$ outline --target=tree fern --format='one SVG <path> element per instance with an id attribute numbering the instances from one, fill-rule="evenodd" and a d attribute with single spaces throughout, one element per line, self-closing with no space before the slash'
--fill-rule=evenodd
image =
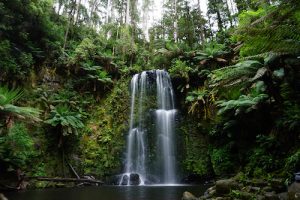
<path id="1" fill-rule="evenodd" d="M 188 103 L 189 107 L 188 113 L 191 114 L 195 114 L 199 116 L 197 117 L 202 117 L 205 119 L 209 119 L 213 116 L 215 108 L 215 95 L 213 90 L 211 91 L 208 90 L 203 87 L 188 93 L 188 95 L 186 98 L 186 103 Z"/>
<path id="2" fill-rule="evenodd" d="M 239 40 L 245 42 L 241 50 L 240 54 L 242 57 L 246 57 L 264 53 L 269 52 L 282 53 L 295 54 L 299 54 L 300 44 L 300 10 L 299 12 L 300 5 L 299 1 L 293 0 L 288 1 L 283 1 L 278 5 L 274 5 L 267 7 L 258 9 L 257 11 L 252 11 L 252 10 L 242 13 L 239 17 L 240 24 L 237 31 L 235 35 Z"/>
<path id="3" fill-rule="evenodd" d="M 225 67 L 215 70 L 209 75 L 210 79 L 210 87 L 220 87 L 218 88 L 226 87 L 230 87 L 235 86 L 240 84 L 244 84 L 248 82 L 251 82 L 252 78 L 254 78 L 257 72 L 262 66 L 261 62 L 251 60 L 247 60 L 236 64 L 236 65 Z"/>
<path id="4" fill-rule="evenodd" d="M 263 81 L 257 81 L 253 86 L 248 94 L 239 96 L 239 98 L 234 100 L 227 100 L 217 101 L 217 104 L 220 109 L 218 110 L 218 114 L 223 114 L 229 111 L 234 111 L 236 116 L 237 115 L 241 113 L 247 113 L 255 109 L 257 109 L 257 105 L 263 102 L 268 99 L 268 95 L 264 93 L 266 91 L 266 87 Z"/>
<path id="5" fill-rule="evenodd" d="M 40 121 L 39 117 L 40 113 L 38 109 L 30 107 L 22 107 L 14 105 L 12 104 L 18 101 L 23 95 L 23 91 L 20 89 L 11 89 L 13 90 L 7 89 L 9 88 L 5 86 L 1 87 L 0 85 L 0 112 L 4 115 L 11 115 L 16 116 L 16 117 L 25 119 L 25 118 L 29 119 L 33 121 Z"/>
<path id="6" fill-rule="evenodd" d="M 261 102 L 267 99 L 268 97 L 268 95 L 264 94 L 260 94 L 256 96 L 246 95 L 242 95 L 236 100 L 222 101 L 218 101 L 217 103 L 220 108 L 218 112 L 218 114 L 223 114 L 228 111 L 233 110 L 235 110 L 235 115 L 237 115 L 242 112 L 246 112 L 246 113 L 251 111 L 254 109 L 256 109 L 256 105 Z"/>
<path id="7" fill-rule="evenodd" d="M 81 114 L 73 112 L 67 106 L 63 105 L 59 105 L 55 107 L 52 107 L 51 113 L 49 117 L 50 118 L 46 120 L 45 123 L 49 124 L 54 127 L 61 126 L 63 135 L 66 136 L 70 134 L 77 134 L 77 130 L 84 127 L 84 125 L 81 120 L 82 120 L 82 118 Z"/>

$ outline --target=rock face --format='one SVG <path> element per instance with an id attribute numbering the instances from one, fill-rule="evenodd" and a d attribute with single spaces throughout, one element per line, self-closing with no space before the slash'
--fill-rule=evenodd
<path id="1" fill-rule="evenodd" d="M 125 175 L 122 180 L 121 185 L 127 185 L 129 177 L 126 175 Z"/>
<path id="2" fill-rule="evenodd" d="M 295 182 L 291 184 L 288 189 L 288 199 L 291 200 L 300 200 L 300 182 Z"/>
<path id="3" fill-rule="evenodd" d="M 132 185 L 139 185 L 141 181 L 139 175 L 137 174 L 130 174 L 129 180 L 129 184 Z"/>
<path id="4" fill-rule="evenodd" d="M 216 193 L 219 194 L 226 194 L 230 193 L 231 190 L 234 189 L 238 188 L 238 183 L 235 181 L 231 179 L 226 179 L 224 180 L 220 180 L 216 182 Z"/>
<path id="5" fill-rule="evenodd" d="M 197 200 L 197 199 L 192 193 L 185 191 L 183 194 L 182 200 Z"/>

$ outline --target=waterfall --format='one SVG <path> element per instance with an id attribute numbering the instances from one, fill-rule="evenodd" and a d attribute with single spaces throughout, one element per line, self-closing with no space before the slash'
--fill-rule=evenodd
<path id="1" fill-rule="evenodd" d="M 125 166 L 125 171 L 120 178 L 119 185 L 142 185 L 154 183 L 167 184 L 176 183 L 176 145 L 174 135 L 174 130 L 176 111 L 174 105 L 174 95 L 172 85 L 168 73 L 163 70 L 157 70 L 153 71 L 145 71 L 140 74 L 135 74 L 131 81 L 131 96 L 130 119 L 129 130 L 127 138 Z M 151 131 L 151 125 L 155 125 L 155 129 Z"/>

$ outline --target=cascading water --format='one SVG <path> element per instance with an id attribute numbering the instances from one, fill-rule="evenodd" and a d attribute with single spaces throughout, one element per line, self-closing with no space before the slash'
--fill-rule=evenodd
<path id="1" fill-rule="evenodd" d="M 176 159 L 175 154 L 176 146 L 174 138 L 174 128 L 176 111 L 174 107 L 174 97 L 172 85 L 168 73 L 163 70 L 157 70 L 153 71 L 145 71 L 140 74 L 135 74 L 131 81 L 131 98 L 130 121 L 130 127 L 127 139 L 127 146 L 125 168 L 125 172 L 121 177 L 119 184 L 122 185 L 142 185 L 150 183 L 171 184 L 176 183 Z M 153 131 L 151 132 L 149 127 L 153 123 L 156 128 L 153 136 Z M 156 103 L 151 101 L 153 97 L 156 98 Z M 152 91 L 156 89 L 156 94 Z"/>

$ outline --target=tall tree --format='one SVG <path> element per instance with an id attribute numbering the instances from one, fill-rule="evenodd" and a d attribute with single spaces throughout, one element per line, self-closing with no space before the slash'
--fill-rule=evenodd
<path id="1" fill-rule="evenodd" d="M 199 28 L 200 28 L 200 36 L 201 44 L 204 44 L 205 42 L 204 30 L 204 26 L 201 22 L 200 24 L 201 24 Z M 202 13 L 201 7 L 200 0 L 197 0 L 197 4 L 198 8 L 199 16 L 201 16 L 201 18 L 203 18 Z"/>

